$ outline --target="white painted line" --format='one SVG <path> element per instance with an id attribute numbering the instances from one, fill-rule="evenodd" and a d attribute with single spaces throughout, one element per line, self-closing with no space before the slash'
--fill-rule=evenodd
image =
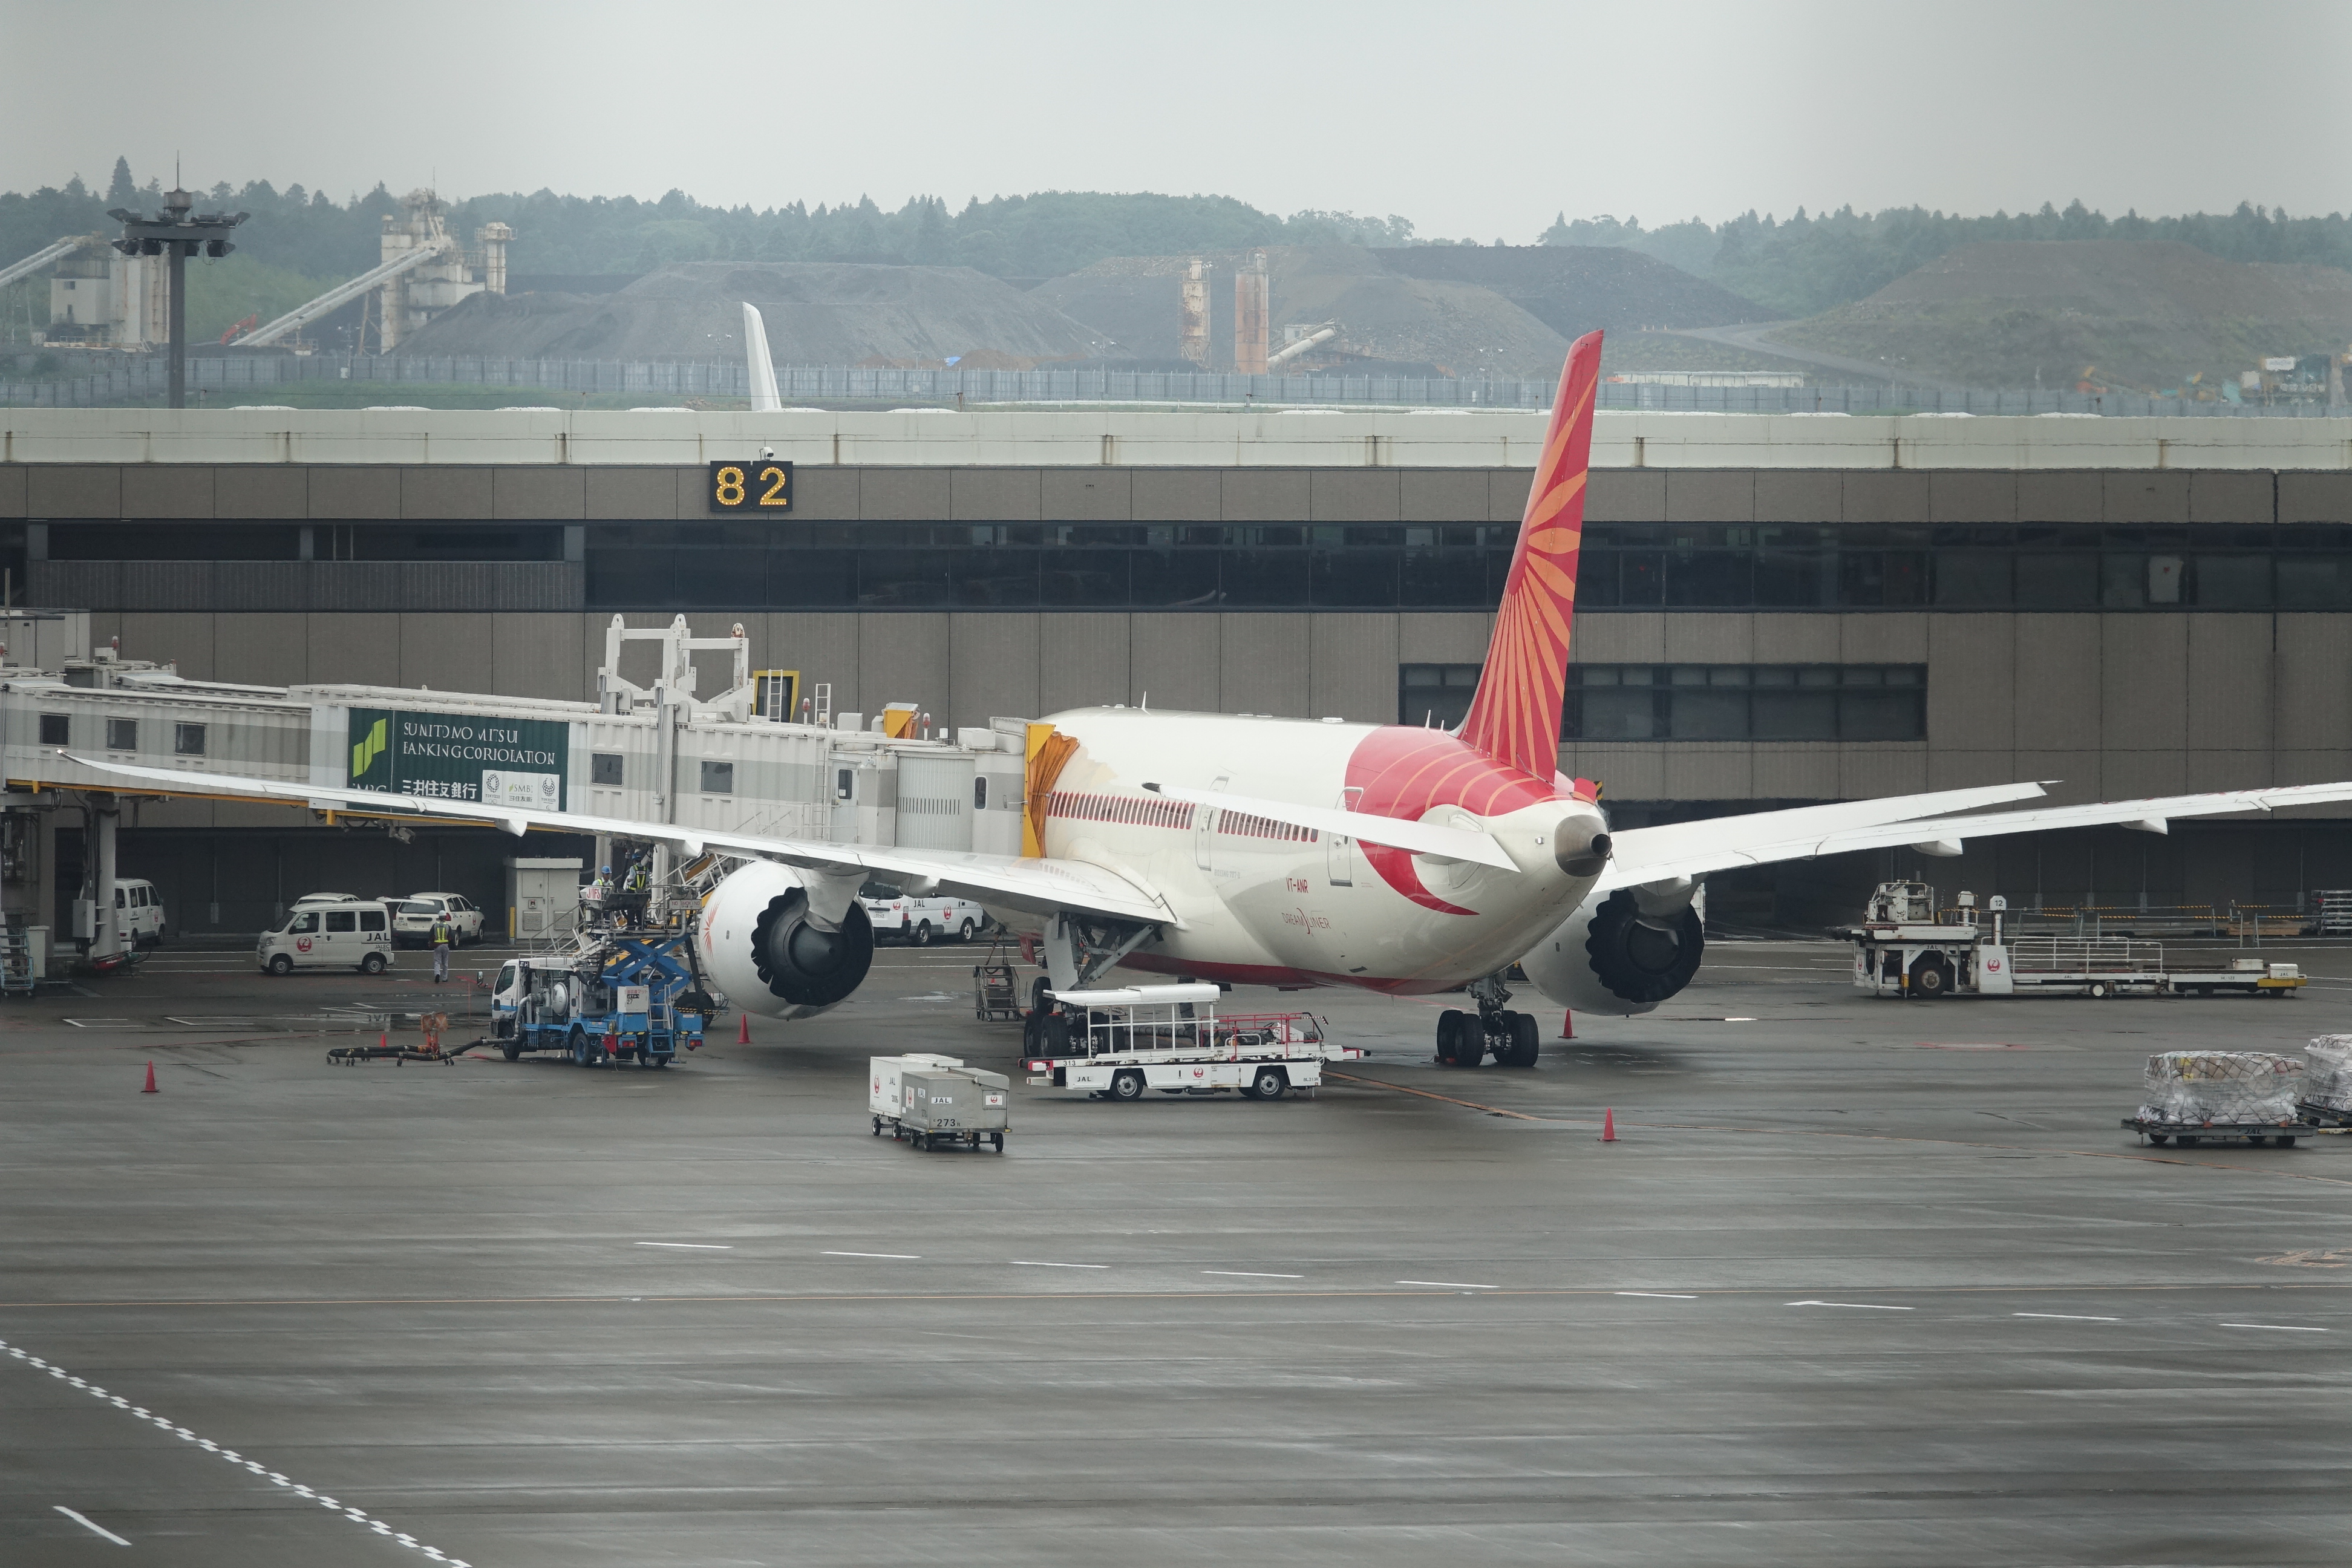
<path id="1" fill-rule="evenodd" d="M 2118 1317 L 2031 1312 L 2014 1312 L 2012 1316 L 2020 1318 L 2066 1321 L 2083 1321 L 2110 1322 L 2121 1321 Z"/>
<path id="2" fill-rule="evenodd" d="M 1784 1303 L 1790 1307 L 1800 1307 L 1808 1306 L 1881 1310 L 1908 1311 L 1916 1309 L 1910 1307 L 1860 1303 L 1849 1303 L 1812 1300 L 1806 1300 Z"/>
<path id="3" fill-rule="evenodd" d="M 824 1256 L 897 1260 L 919 1260 L 919 1255 L 898 1255 L 841 1251 L 826 1251 L 820 1255 Z"/>
<path id="4" fill-rule="evenodd" d="M 1087 1264 L 1024 1260 L 1012 1260 L 1014 1266 L 1092 1269 L 1106 1269 L 1111 1266 Z"/>
<path id="5" fill-rule="evenodd" d="M 131 1546 L 131 1542 L 98 1524 L 78 1511 L 64 1505 L 52 1505 L 57 1510 L 95 1533 L 119 1545 Z"/>
<path id="6" fill-rule="evenodd" d="M 142 1408 L 135 1411 L 137 1417 L 153 1425 L 160 1431 L 191 1442 L 278 1486 L 312 1500 L 379 1534 L 420 1551 L 424 1556 L 454 1568 L 471 1568 L 469 1563 L 417 1542 L 413 1537 L 394 1534 L 388 1524 L 356 1508 L 348 1508 L 334 1500 L 294 1485 L 288 1477 L 197 1436 L 189 1429 Z M 68 1377 L 66 1371 L 0 1339 L 0 1345 L 10 1356 L 62 1380 Z M 52 1506 L 96 1532 L 125 1546 L 132 1544 L 63 1505 Z M 74 1378 L 73 1383 L 103 1403 L 123 1404 L 104 1390 Z"/>
<path id="7" fill-rule="evenodd" d="M 718 1250 L 731 1250 L 735 1248 L 730 1245 L 710 1244 L 694 1244 L 641 1241 L 633 1244 L 639 1247 L 680 1249 Z"/>
<path id="8" fill-rule="evenodd" d="M 1473 1283 L 1402 1279 L 1395 1284 L 1412 1286 L 1428 1286 L 1453 1289 L 1499 1289 L 1492 1285 Z"/>
<path id="9" fill-rule="evenodd" d="M 2291 1325 L 2237 1323 L 2225 1322 L 2218 1325 L 2226 1328 L 2240 1329 L 2270 1330 L 2284 1331 L 2318 1332 L 2332 1331 L 2324 1328 Z"/>
<path id="10" fill-rule="evenodd" d="M 1727 1016 L 1721 1020 L 1727 1023 L 1738 1022 L 1752 1022 L 1759 1021 L 1756 1017 L 1748 1016 Z"/>
<path id="11" fill-rule="evenodd" d="M 1613 1293 L 1619 1296 L 1686 1300 L 1699 1299 L 1695 1295 L 1629 1290 L 1621 1290 Z"/>
<path id="12" fill-rule="evenodd" d="M 1245 1271 L 1207 1269 L 1201 1271 L 1204 1275 L 1244 1278 L 1267 1278 L 1287 1279 L 1302 1279 L 1304 1275 Z"/>

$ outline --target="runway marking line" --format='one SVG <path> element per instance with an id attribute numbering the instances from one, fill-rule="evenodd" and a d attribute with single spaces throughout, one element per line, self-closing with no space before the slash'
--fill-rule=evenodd
<path id="1" fill-rule="evenodd" d="M 2264 1330 L 2283 1331 L 2320 1332 L 2332 1331 L 2325 1328 L 2288 1325 L 2222 1322 L 2217 1326 L 2232 1329 Z"/>
<path id="2" fill-rule="evenodd" d="M 714 1250 L 734 1250 L 732 1244 L 695 1244 L 651 1241 L 639 1241 L 633 1244 L 637 1247 L 678 1249 Z"/>
<path id="3" fill-rule="evenodd" d="M 1011 1260 L 1013 1266 L 1087 1269 L 1108 1269 L 1111 1266 L 1092 1264 L 1027 1260 Z"/>
<path id="4" fill-rule="evenodd" d="M 1817 1300 L 1804 1300 L 1783 1303 L 1790 1307 L 1822 1307 L 1858 1310 L 1908 1311 L 1917 1310 L 1912 1307 L 1879 1304 L 1841 1302 Z"/>
<path id="5" fill-rule="evenodd" d="M 820 1256 L 894 1260 L 920 1260 L 919 1255 L 897 1255 L 844 1251 L 824 1251 Z"/>
<path id="6" fill-rule="evenodd" d="M 2107 1322 L 2116 1322 L 2121 1321 L 2118 1317 L 2074 1314 L 2044 1313 L 2018 1311 L 2011 1313 L 2013 1317 L 2026 1319 L 2038 1319 L 2060 1321 L 2084 1321 Z"/>
<path id="7" fill-rule="evenodd" d="M 1493 1290 L 1500 1288 L 1486 1284 L 1421 1280 L 1397 1280 L 1395 1284 L 1402 1286 L 1419 1286 L 1465 1289 Z"/>
<path id="8" fill-rule="evenodd" d="M 1617 1296 L 1653 1299 L 1664 1299 L 1683 1300 L 1699 1300 L 1697 1295 L 1632 1290 L 1619 1290 L 1612 1293 Z"/>
<path id="9" fill-rule="evenodd" d="M 259 1478 L 343 1514 L 346 1518 L 450 1568 L 471 1568 L 469 1563 L 421 1542 L 411 1535 L 394 1531 L 388 1522 L 299 1485 L 260 1462 L 222 1447 L 164 1417 L 131 1405 L 125 1398 L 71 1376 L 66 1370 L 1 1339 L 8 1356 L 63 1381 L 68 1379 L 88 1394 L 184 1441 L 191 1442 Z M 126 1546 L 131 1544 L 63 1505 L 52 1505 L 96 1532 Z"/>
<path id="10" fill-rule="evenodd" d="M 96 1523 L 74 1509 L 61 1505 L 53 1505 L 55 1510 L 95 1533 L 119 1545 L 129 1546 L 132 1544 L 130 1541 Z"/>
<path id="11" fill-rule="evenodd" d="M 1286 1279 L 1302 1279 L 1304 1275 L 1250 1271 L 1202 1269 L 1202 1274 L 1208 1276 L 1247 1278 L 1266 1278 Z"/>

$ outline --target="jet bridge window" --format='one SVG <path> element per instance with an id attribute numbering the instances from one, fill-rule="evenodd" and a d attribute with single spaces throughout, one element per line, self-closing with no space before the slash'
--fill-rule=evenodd
<path id="1" fill-rule="evenodd" d="M 62 746 L 69 743 L 69 714 L 44 712 L 38 715 L 38 742 L 46 746 Z"/>
<path id="2" fill-rule="evenodd" d="M 183 723 L 174 724 L 174 754 L 181 756 L 203 757 L 206 751 L 206 726 L 200 723 Z"/>
<path id="3" fill-rule="evenodd" d="M 136 720 L 125 718 L 110 718 L 105 721 L 106 748 L 110 751 L 136 751 L 138 744 Z"/>
<path id="4" fill-rule="evenodd" d="M 730 761 L 720 762 L 705 760 L 699 763 L 701 794 L 730 795 L 734 793 L 734 763 Z"/>
<path id="5" fill-rule="evenodd" d="M 591 783 L 593 787 L 621 787 L 624 781 L 624 759 L 622 753 L 607 752 L 591 752 Z"/>

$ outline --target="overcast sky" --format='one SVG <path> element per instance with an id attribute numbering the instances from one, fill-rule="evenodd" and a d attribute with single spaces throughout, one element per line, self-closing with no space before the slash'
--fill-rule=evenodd
<path id="1" fill-rule="evenodd" d="M 1311 206 L 1412 218 L 1422 235 L 1529 242 L 1556 213 L 1718 220 L 1741 211 L 1918 205 L 1972 214 L 2080 198 L 2112 214 L 2227 209 L 2244 198 L 2308 213 L 2352 205 L 2352 118 L 2346 113 L 2352 4 L 1958 0 L 1947 4 L 648 4 L 408 0 L 370 7 L 264 0 L 0 0 L 0 190 L 104 179 L 121 153 L 142 182 L 182 153 L 190 186 L 257 178 L 348 194 L 383 181 L 396 192 L 432 181 L 452 196 L 508 189 L 655 197 L 674 185 L 715 205 L 967 197 L 1055 188 L 1227 194 L 1279 215 Z"/>

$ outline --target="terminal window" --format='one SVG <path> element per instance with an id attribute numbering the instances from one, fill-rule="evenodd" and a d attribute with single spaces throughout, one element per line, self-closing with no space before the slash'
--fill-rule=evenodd
<path id="1" fill-rule="evenodd" d="M 590 523 L 585 535 L 587 603 L 595 610 L 1037 608 L 1190 610 L 1491 608 L 1499 596 L 1517 536 L 1517 525 L 1380 525 L 1154 523 L 936 523 L 809 522 L 786 530 L 745 524 Z M 1588 610 L 2352 609 L 2352 528 L 2332 525 L 1850 524 L 1594 524 L 1587 529 L 1578 573 L 1578 607 Z"/>
<path id="2" fill-rule="evenodd" d="M 1926 668 L 1916 665 L 1662 665 L 1570 664 L 1563 700 L 1562 739 L 1593 742 L 1735 741 L 1885 742 L 1925 739 Z M 1410 664 L 1400 667 L 1399 722 L 1457 728 L 1465 715 L 1482 667 L 1473 664 Z"/>

